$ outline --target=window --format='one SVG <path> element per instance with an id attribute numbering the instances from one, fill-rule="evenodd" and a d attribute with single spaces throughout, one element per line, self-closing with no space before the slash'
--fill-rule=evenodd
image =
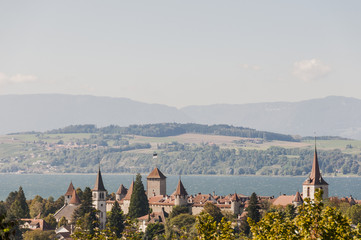
<path id="1" fill-rule="evenodd" d="M 310 195 L 310 187 L 307 187 L 307 197 L 311 196 Z"/>

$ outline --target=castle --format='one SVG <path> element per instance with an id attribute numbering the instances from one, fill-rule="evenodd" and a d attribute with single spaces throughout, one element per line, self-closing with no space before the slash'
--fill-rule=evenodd
<path id="1" fill-rule="evenodd" d="M 213 203 L 223 211 L 233 214 L 241 214 L 241 207 L 244 207 L 249 197 L 244 195 L 235 193 L 224 196 L 218 196 L 214 194 L 203 194 L 199 193 L 193 196 L 188 194 L 180 178 L 178 184 L 175 190 L 171 195 L 167 195 L 166 190 L 166 183 L 167 177 L 156 167 L 147 177 L 146 194 L 148 198 L 149 204 L 153 217 L 163 218 L 171 212 L 175 206 L 185 206 L 189 208 L 189 212 L 195 215 L 199 214 L 203 209 L 206 203 Z M 101 172 L 99 167 L 94 187 L 92 190 L 92 197 L 93 205 L 98 211 L 98 216 L 101 228 L 105 228 L 106 218 L 106 212 L 111 211 L 113 204 L 117 201 L 124 214 L 128 214 L 131 197 L 133 191 L 134 181 L 132 181 L 128 190 L 122 183 L 115 194 L 115 200 L 106 200 L 107 192 L 104 186 Z M 295 195 L 288 196 L 282 195 L 272 201 L 274 205 L 284 205 L 291 204 L 297 206 L 303 203 L 303 198 L 308 198 L 313 201 L 316 189 L 323 189 L 323 199 L 328 198 L 328 183 L 322 177 L 320 172 L 316 147 L 315 146 L 314 156 L 311 173 L 307 179 L 303 182 L 303 192 L 301 195 L 298 191 Z M 81 204 L 72 183 L 71 182 L 65 195 L 65 200 L 64 205 L 54 216 L 58 222 L 63 216 L 69 221 L 74 211 Z M 149 219 L 151 215 L 143 217 Z"/>

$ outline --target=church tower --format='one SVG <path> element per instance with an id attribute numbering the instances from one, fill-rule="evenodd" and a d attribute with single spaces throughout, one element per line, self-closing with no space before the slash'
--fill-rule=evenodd
<path id="1" fill-rule="evenodd" d="M 154 196 L 161 195 L 165 196 L 166 194 L 166 178 L 162 172 L 157 168 L 156 168 L 148 175 L 147 180 L 147 195 L 148 199 Z"/>
<path id="2" fill-rule="evenodd" d="M 106 190 L 104 186 L 101 174 L 100 167 L 99 168 L 94 188 L 92 189 L 93 197 L 92 196 L 93 204 L 94 208 L 98 210 L 98 216 L 100 224 L 100 228 L 103 229 L 105 228 L 106 220 Z"/>
<path id="3" fill-rule="evenodd" d="M 71 182 L 66 193 L 65 194 L 64 204 L 66 205 L 69 204 L 70 200 L 72 199 L 73 191 L 75 190 L 73 185 L 72 182 Z"/>
<path id="4" fill-rule="evenodd" d="M 177 188 L 174 194 L 175 198 L 175 206 L 183 206 L 187 205 L 187 198 L 188 194 L 183 185 L 181 180 L 179 180 Z"/>
<path id="5" fill-rule="evenodd" d="M 309 198 L 310 200 L 314 200 L 314 196 L 316 188 L 317 189 L 322 189 L 323 191 L 323 199 L 327 199 L 328 197 L 328 183 L 322 178 L 319 167 L 317 152 L 316 145 L 315 146 L 314 158 L 313 162 L 312 169 L 310 176 L 307 178 L 303 184 L 303 198 Z"/>

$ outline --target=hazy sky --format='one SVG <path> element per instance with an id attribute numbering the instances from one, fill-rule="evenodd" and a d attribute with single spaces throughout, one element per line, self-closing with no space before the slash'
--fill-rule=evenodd
<path id="1" fill-rule="evenodd" d="M 338 95 L 361 98 L 361 1 L 268 1 L 193 1 L 155 1 L 93 1 L 89 0 L 35 1 L 2 1 L 0 3 L 0 94 L 59 93 L 122 97 L 150 103 L 160 103 L 172 106 L 200 105 L 220 103 L 230 103 L 234 104 L 270 101 L 295 101 L 332 95 Z"/>

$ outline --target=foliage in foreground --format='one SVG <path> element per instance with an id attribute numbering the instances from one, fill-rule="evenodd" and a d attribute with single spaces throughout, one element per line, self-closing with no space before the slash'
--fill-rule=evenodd
<path id="1" fill-rule="evenodd" d="M 354 239 L 358 239 L 361 237 L 359 227 L 352 228 L 351 221 L 335 208 L 327 206 L 325 208 L 322 202 L 322 190 L 315 193 L 315 201 L 311 202 L 308 198 L 305 199 L 305 203 L 297 209 L 298 215 L 292 220 L 288 217 L 277 212 L 271 212 L 267 214 L 257 223 L 249 218 L 248 221 L 251 227 L 251 231 L 253 235 L 253 239 L 263 240 L 268 239 L 286 239 L 290 240 L 303 239 L 337 239 L 341 240 Z"/>

